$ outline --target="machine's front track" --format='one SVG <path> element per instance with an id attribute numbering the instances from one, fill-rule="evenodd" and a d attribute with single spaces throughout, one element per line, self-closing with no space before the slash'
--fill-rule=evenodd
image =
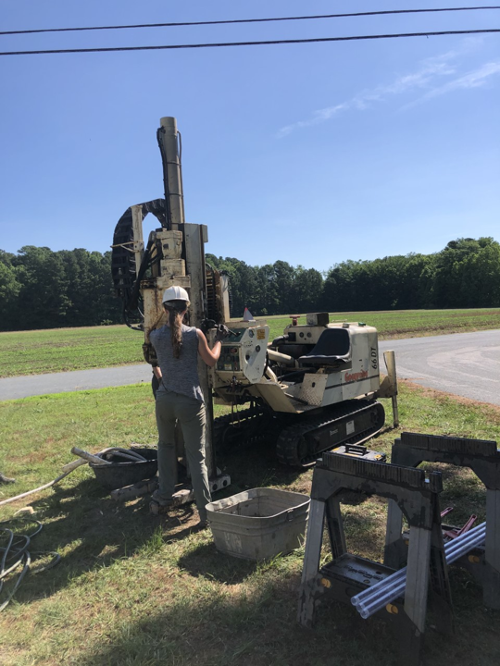
<path id="1" fill-rule="evenodd" d="M 293 415 L 273 413 L 257 405 L 245 410 L 217 418 L 214 423 L 214 442 L 217 450 L 222 451 L 241 445 L 251 445 L 265 440 L 276 443 L 277 457 L 282 464 L 295 467 L 306 467 L 314 463 L 322 452 L 344 444 L 360 444 L 376 434 L 384 425 L 385 415 L 382 405 L 376 401 L 360 400 L 353 400 L 325 408 L 313 415 Z"/>

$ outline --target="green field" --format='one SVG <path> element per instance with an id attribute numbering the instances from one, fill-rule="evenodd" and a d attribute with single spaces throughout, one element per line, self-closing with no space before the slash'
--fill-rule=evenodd
<path id="1" fill-rule="evenodd" d="M 141 333 L 122 326 L 59 329 L 0 333 L 0 377 L 68 371 L 139 363 L 143 362 L 142 347 L 143 337 Z M 377 328 L 381 339 L 397 337 L 410 337 L 500 328 L 500 309 L 479 309 L 474 310 L 404 311 L 349 313 L 331 313 L 331 321 L 362 321 Z M 280 335 L 291 320 L 288 316 L 268 317 L 272 339 Z M 306 323 L 304 315 L 298 323 Z"/>
<path id="2" fill-rule="evenodd" d="M 330 321 L 363 322 L 377 328 L 380 339 L 403 338 L 492 329 L 500 328 L 500 308 L 490 309 L 431 310 L 416 310 L 368 312 L 330 313 Z M 269 318 L 272 336 L 281 334 L 283 326 L 290 322 L 289 316 Z M 304 315 L 297 323 L 306 324 Z"/>
<path id="3" fill-rule="evenodd" d="M 45 529 L 33 541 L 32 550 L 58 550 L 63 561 L 53 569 L 26 577 L 14 600 L 0 615 L 1 666 L 57 666 L 61 663 L 82 666 L 153 666 L 160 663 L 178 666 L 269 666 L 395 666 L 402 661 L 387 625 L 375 617 L 364 622 L 351 607 L 322 598 L 314 631 L 306 631 L 295 623 L 303 549 L 258 565 L 217 553 L 209 531 L 194 533 L 189 529 L 196 519 L 190 508 L 174 511 L 169 519 L 158 520 L 149 515 L 146 497 L 121 505 L 112 501 L 85 465 L 71 474 L 57 487 L 2 508 L 2 520 L 29 502 Z M 57 477 L 63 464 L 73 459 L 69 449 L 74 445 L 93 451 L 112 445 L 149 444 L 156 442 L 153 399 L 148 386 L 133 386 L 38 397 L 0 403 L 0 470 L 17 479 L 16 485 L 0 486 L 0 500 L 28 490 Z M 495 666 L 500 663 L 499 612 L 485 609 L 478 584 L 465 573 L 452 569 L 451 580 L 457 631 L 451 638 L 437 634 L 429 624 L 424 656 L 426 666 Z M 500 413 L 497 408 L 461 403 L 440 394 L 418 390 L 400 383 L 400 416 L 403 429 L 499 440 Z M 232 451 L 218 463 L 232 475 L 233 485 L 225 492 L 230 495 L 248 487 L 269 486 L 309 493 L 312 473 L 278 466 L 272 448 L 262 446 Z M 357 506 L 345 506 L 345 523 L 349 551 L 373 559 L 381 559 L 385 521 L 385 504 L 374 497 Z M 446 478 L 442 506 L 454 505 L 453 522 L 460 525 L 472 512 L 484 521 L 485 490 L 470 471 L 441 466 Z M 387 430 L 370 446 L 389 453 L 397 431 Z"/>

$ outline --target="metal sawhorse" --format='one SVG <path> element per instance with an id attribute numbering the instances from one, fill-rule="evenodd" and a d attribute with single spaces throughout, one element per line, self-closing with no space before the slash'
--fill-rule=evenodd
<path id="1" fill-rule="evenodd" d="M 484 604 L 491 609 L 500 609 L 500 452 L 495 441 L 431 435 L 403 432 L 393 445 L 391 459 L 392 464 L 416 467 L 423 461 L 443 463 L 470 468 L 484 484 L 486 488 L 486 538 L 484 551 L 474 558 L 462 557 L 456 563 L 469 570 L 482 586 Z M 393 568 L 399 568 L 404 565 L 408 549 L 405 544 L 402 533 L 402 512 L 394 501 L 389 502 L 384 563 Z"/>
<path id="2" fill-rule="evenodd" d="M 406 517 L 410 526 L 405 595 L 403 604 L 398 600 L 392 602 L 386 618 L 396 630 L 407 661 L 414 664 L 419 663 L 422 638 L 424 633 L 429 586 L 439 601 L 441 630 L 450 631 L 452 622 L 451 598 L 440 519 L 439 494 L 443 488 L 441 474 L 433 471 L 427 480 L 423 470 L 349 458 L 336 453 L 325 453 L 314 469 L 298 615 L 299 622 L 305 627 L 311 627 L 320 595 L 327 589 L 339 600 L 349 603 L 352 596 L 391 575 L 395 570 L 386 565 L 353 555 L 347 552 L 340 505 L 346 494 L 376 495 L 393 501 Z M 320 560 L 325 521 L 328 531 L 333 561 L 320 568 Z"/>

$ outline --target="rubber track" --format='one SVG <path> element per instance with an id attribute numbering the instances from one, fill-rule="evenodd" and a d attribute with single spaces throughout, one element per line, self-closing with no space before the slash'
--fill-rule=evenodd
<path id="1" fill-rule="evenodd" d="M 347 419 L 351 420 L 364 411 L 373 409 L 384 412 L 381 403 L 370 401 L 352 401 L 348 404 L 334 409 L 335 418 L 325 418 L 324 412 L 315 418 L 309 417 L 285 428 L 281 433 L 277 442 L 277 455 L 280 462 L 285 465 L 297 467 L 306 467 L 315 463 L 318 455 L 322 452 L 343 444 L 359 444 L 378 432 L 384 424 L 384 419 L 373 427 L 357 433 L 352 437 L 332 444 L 315 451 L 306 458 L 298 460 L 297 451 L 299 441 L 306 433 L 315 431 Z M 357 405 L 362 405 L 359 409 L 353 410 L 353 402 Z"/>
<path id="2" fill-rule="evenodd" d="M 235 414 L 229 414 L 219 417 L 214 420 L 214 425 L 213 438 L 216 451 L 223 451 L 228 449 L 233 437 L 237 437 L 237 447 L 257 443 L 263 441 L 269 437 L 269 433 L 268 428 L 261 428 L 259 432 L 247 436 L 248 430 L 253 428 L 257 419 L 262 419 L 267 426 L 268 418 L 264 411 L 257 407 L 240 411 Z M 229 437 L 226 436 L 230 433 Z"/>

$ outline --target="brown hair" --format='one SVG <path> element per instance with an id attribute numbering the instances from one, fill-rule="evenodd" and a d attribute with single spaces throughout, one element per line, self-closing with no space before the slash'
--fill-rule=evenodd
<path id="1" fill-rule="evenodd" d="M 164 304 L 165 309 L 169 316 L 169 324 L 171 332 L 172 349 L 174 358 L 179 359 L 182 351 L 182 324 L 184 315 L 187 305 L 186 301 L 171 301 Z"/>

